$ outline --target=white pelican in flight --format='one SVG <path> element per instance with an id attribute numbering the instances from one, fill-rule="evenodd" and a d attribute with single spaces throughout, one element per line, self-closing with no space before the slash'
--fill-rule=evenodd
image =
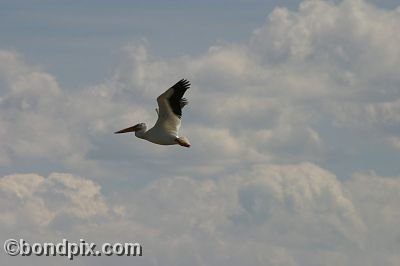
<path id="1" fill-rule="evenodd" d="M 131 132 L 135 132 L 136 137 L 161 145 L 171 145 L 178 144 L 185 147 L 190 147 L 191 145 L 186 137 L 179 137 L 178 132 L 181 124 L 182 108 L 189 103 L 186 98 L 182 98 L 187 89 L 190 87 L 190 83 L 187 79 L 182 79 L 159 96 L 157 98 L 158 108 L 156 111 L 158 115 L 158 119 L 153 127 L 146 131 L 147 128 L 145 123 L 140 123 L 130 127 L 115 132 L 115 134 Z"/>

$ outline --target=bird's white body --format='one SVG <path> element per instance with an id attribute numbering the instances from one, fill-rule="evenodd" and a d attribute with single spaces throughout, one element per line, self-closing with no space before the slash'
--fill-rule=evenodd
<path id="1" fill-rule="evenodd" d="M 157 112 L 158 116 L 158 119 L 153 127 L 146 131 L 146 126 L 144 122 L 131 127 L 121 130 L 115 133 L 125 133 L 134 131 L 136 136 L 139 138 L 144 139 L 153 143 L 161 145 L 173 145 L 178 144 L 186 147 L 190 147 L 189 141 L 184 137 L 179 137 L 178 133 L 181 125 L 182 108 L 187 104 L 187 100 L 182 97 L 186 90 L 189 88 L 190 84 L 187 80 L 182 79 L 177 83 L 162 94 L 157 98 L 158 108 Z"/>
<path id="2" fill-rule="evenodd" d="M 177 144 L 176 139 L 179 138 L 177 132 L 171 131 L 166 130 L 166 128 L 159 126 L 156 123 L 155 126 L 141 134 L 140 132 L 135 132 L 135 135 L 139 138 L 144 139 L 153 143 L 161 145 L 172 145 Z"/>

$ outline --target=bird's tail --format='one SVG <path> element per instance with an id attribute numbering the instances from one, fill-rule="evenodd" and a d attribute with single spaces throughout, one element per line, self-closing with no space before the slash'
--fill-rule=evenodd
<path id="1" fill-rule="evenodd" d="M 186 147 L 191 147 L 191 145 L 189 141 L 186 137 L 180 137 L 176 139 L 179 145 Z"/>

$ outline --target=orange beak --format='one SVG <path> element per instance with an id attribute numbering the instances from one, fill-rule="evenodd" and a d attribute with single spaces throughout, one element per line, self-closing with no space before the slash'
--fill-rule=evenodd
<path id="1" fill-rule="evenodd" d="M 125 133 L 132 132 L 136 132 L 134 131 L 138 130 L 138 125 L 137 125 L 130 127 L 120 130 L 116 132 L 113 132 L 116 134 Z"/>

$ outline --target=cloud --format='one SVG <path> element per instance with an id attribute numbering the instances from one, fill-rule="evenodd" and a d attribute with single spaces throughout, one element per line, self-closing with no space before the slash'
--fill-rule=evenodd
<path id="1" fill-rule="evenodd" d="M 380 261 L 385 265 L 395 265 L 398 261 L 394 251 L 398 248 L 397 233 L 391 237 L 379 236 L 381 251 L 376 250 L 374 243 L 375 233 L 391 234 L 397 230 L 394 223 L 398 210 L 395 195 L 389 192 L 395 191 L 400 179 L 358 174 L 346 182 L 341 182 L 330 172 L 308 162 L 295 165 L 258 165 L 246 171 L 242 170 L 235 174 L 214 179 L 197 180 L 190 177 L 178 176 L 159 179 L 136 191 L 131 195 L 120 195 L 119 201 L 129 202 L 125 207 L 125 219 L 136 222 L 135 228 L 141 228 L 140 232 L 135 230 L 134 237 L 140 235 L 153 256 L 153 262 L 171 265 L 190 263 L 196 265 L 219 263 L 219 265 L 240 265 L 247 262 L 257 265 L 318 265 L 324 262 L 327 265 L 363 265 L 369 261 Z M 383 211 L 368 206 L 381 206 L 382 202 L 390 208 L 386 212 L 387 219 L 382 220 L 378 214 Z M 394 187 L 387 193 L 382 193 L 389 187 Z M 378 191 L 376 183 L 381 183 Z M 364 182 L 372 184 L 365 187 Z M 124 232 L 129 235 L 130 229 Z"/>
<path id="2" fill-rule="evenodd" d="M 12 205 L 15 207 L 10 209 L 10 205 L 3 205 L 1 212 L 3 214 L 1 222 L 8 227 L 28 226 L 43 227 L 52 226 L 55 221 L 64 219 L 66 217 L 73 217 L 75 221 L 86 220 L 98 216 L 105 217 L 110 211 L 100 192 L 100 187 L 92 181 L 69 174 L 53 173 L 46 178 L 36 174 L 16 174 L 6 176 L 0 179 L 0 185 L 2 201 Z"/>
<path id="3" fill-rule="evenodd" d="M 382 234 L 385 232 L 392 235 L 389 237 L 374 236 L 376 241 L 382 241 L 381 244 L 393 242 L 394 245 L 399 245 L 400 230 L 396 229 L 395 226 L 400 214 L 398 208 L 395 204 L 399 199 L 398 191 L 400 183 L 398 177 L 380 177 L 373 173 L 364 174 L 360 173 L 356 173 L 346 184 L 349 188 L 357 208 L 361 210 L 363 214 L 363 218 L 370 227 L 369 228 L 371 234 Z M 370 242 L 371 246 L 380 245 L 376 242 Z M 371 191 L 376 191 L 372 193 Z"/>
<path id="4" fill-rule="evenodd" d="M 400 52 L 398 42 L 400 18 L 398 9 L 390 10 L 381 10 L 363 1 L 343 1 L 338 4 L 325 1 L 304 1 L 295 12 L 283 8 L 277 8 L 269 16 L 266 25 L 256 30 L 251 40 L 251 47 L 261 58 L 262 63 L 277 74 L 276 77 L 282 78 L 281 83 L 285 93 L 290 92 L 291 97 L 311 99 L 315 97 L 324 104 L 319 107 L 323 117 L 332 121 L 334 127 L 344 127 L 375 131 L 383 140 L 395 138 L 399 133 L 396 127 L 398 113 L 399 83 L 398 55 Z"/>
<path id="5" fill-rule="evenodd" d="M 186 177 L 167 178 L 154 182 L 138 194 L 136 200 L 144 211 L 136 219 L 145 219 L 144 223 L 154 224 L 154 227 L 172 227 L 167 231 L 174 230 L 193 232 L 193 229 L 212 233 L 221 228 L 226 228 L 226 233 L 232 233 L 250 235 L 261 241 L 275 238 L 282 233 L 287 234 L 287 241 L 282 237 L 281 242 L 289 245 L 295 238 L 289 235 L 293 232 L 305 231 L 315 235 L 311 240 L 308 235 L 299 242 L 318 241 L 325 242 L 323 232 L 329 228 L 328 232 L 334 231 L 339 237 L 343 237 L 345 241 L 352 241 L 365 231 L 365 226 L 359 216 L 352 203 L 345 194 L 341 185 L 331 173 L 312 164 L 306 163 L 299 165 L 260 165 L 246 173 L 241 171 L 238 175 L 225 177 L 217 180 L 196 181 Z M 146 221 L 152 217 L 158 214 L 161 219 Z M 278 227 L 279 231 L 274 233 Z"/>
<path id="6" fill-rule="evenodd" d="M 380 177 L 373 174 L 357 174 L 347 181 L 341 182 L 330 172 L 310 162 L 292 165 L 257 165 L 246 171 L 242 170 L 235 174 L 218 178 L 200 180 L 183 176 L 167 177 L 156 180 L 141 188 L 134 189 L 133 193 L 126 193 L 105 197 L 99 185 L 88 179 L 67 174 L 55 173 L 46 178 L 35 174 L 11 175 L 0 179 L 1 202 L 13 202 L 13 208 L 2 205 L 2 229 L 24 228 L 22 236 L 33 238 L 38 227 L 46 230 L 47 239 L 58 240 L 60 231 L 72 238 L 85 237 L 87 241 L 138 241 L 142 243 L 146 255 L 140 260 L 145 265 L 161 264 L 168 265 L 209 265 L 217 263 L 221 265 L 241 265 L 247 261 L 255 265 L 318 265 L 323 262 L 327 265 L 364 265 L 370 262 L 380 262 L 384 265 L 396 265 L 398 261 L 397 250 L 400 244 L 397 224 L 399 211 L 397 190 L 400 185 L 400 177 Z M 97 264 L 101 258 L 92 261 L 85 258 L 78 258 L 81 263 Z M 122 263 L 125 258 L 114 258 Z M 65 258 L 59 258 L 58 263 Z"/>
<path id="7" fill-rule="evenodd" d="M 126 48 L 127 61 L 118 72 L 118 79 L 130 83 L 130 78 L 135 76 L 132 86 L 140 85 L 142 92 L 135 92 L 150 99 L 159 92 L 159 88 L 183 76 L 190 78 L 193 84 L 189 97 L 195 99 L 188 112 L 189 118 L 184 118 L 183 129 L 190 127 L 190 123 L 205 125 L 204 132 L 197 126 L 196 133 L 209 137 L 209 132 L 214 131 L 213 135 L 219 135 L 222 127 L 230 129 L 229 135 L 236 144 L 229 147 L 241 146 L 243 153 L 267 154 L 264 160 L 284 163 L 304 160 L 323 161 L 333 147 L 340 145 L 338 140 L 322 135 L 327 129 L 354 128 L 363 130 L 368 124 L 383 142 L 392 140 L 399 134 L 393 126 L 399 118 L 397 104 L 399 79 L 397 56 L 399 50 L 396 38 L 400 22 L 399 10 L 381 10 L 363 1 L 343 1 L 337 4 L 325 1 L 304 1 L 295 12 L 284 8 L 277 8 L 268 16 L 266 24 L 255 30 L 248 42 L 240 44 L 224 44 L 211 47 L 206 53 L 196 56 L 187 55 L 169 60 L 160 59 L 150 56 L 146 46 L 142 44 Z"/>
<path id="8" fill-rule="evenodd" d="M 0 133 L 1 140 L 0 147 L 0 164 L 18 169 L 18 161 L 32 161 L 35 165 L 45 161 L 51 171 L 60 166 L 82 170 L 95 168 L 92 161 L 88 156 L 89 151 L 96 149 L 97 138 L 112 134 L 116 127 L 127 124 L 140 117 L 146 117 L 142 107 L 138 105 L 130 107 L 127 102 L 114 102 L 115 98 L 123 101 L 124 95 L 117 91 L 118 85 L 111 80 L 99 85 L 88 87 L 81 91 L 70 91 L 60 88 L 55 77 L 40 68 L 29 64 L 15 52 L 1 51 L 0 76 L 3 83 L 0 99 L 0 108 L 1 112 L 0 121 L 1 128 Z"/>
<path id="9" fill-rule="evenodd" d="M 2 51 L 0 54 L 1 59 L 0 76 L 4 77 L 5 86 L 3 86 L 0 104 L 2 113 L 0 120 L 1 128 L 0 135 L 2 139 L 0 146 L 0 150 L 3 155 L 0 163 L 9 163 L 16 158 L 22 159 L 27 158 L 62 158 L 69 154 L 75 152 L 77 146 L 83 147 L 87 144 L 76 134 L 73 134 L 69 128 L 69 123 L 68 119 L 65 115 L 65 106 L 63 102 L 65 100 L 56 80 L 53 76 L 37 68 L 28 65 L 16 54 L 12 52 Z"/>
<path id="10" fill-rule="evenodd" d="M 183 77 L 189 78 L 194 85 L 188 93 L 191 103 L 184 114 L 182 132 L 192 140 L 196 156 L 194 167 L 204 159 L 233 161 L 240 154 L 245 154 L 244 163 L 270 162 L 289 163 L 305 161 L 322 162 L 333 156 L 330 152 L 344 140 L 327 136 L 333 131 L 353 129 L 372 132 L 387 149 L 397 149 L 394 141 L 398 136 L 397 119 L 398 115 L 398 47 L 396 38 L 400 22 L 398 10 L 381 10 L 363 1 L 344 1 L 337 3 L 322 1 L 303 1 L 297 10 L 291 11 L 283 7 L 277 8 L 269 15 L 264 25 L 255 30 L 248 41 L 238 44 L 220 44 L 209 48 L 207 52 L 196 56 L 189 55 L 168 59 L 158 58 L 152 55 L 145 41 L 123 46 L 121 64 L 105 82 L 79 90 L 69 91 L 59 87 L 56 78 L 40 68 L 29 64 L 15 52 L 1 51 L 0 76 L 4 84 L 1 99 L 1 134 L 2 138 L 0 164 L 12 164 L 14 159 L 50 159 L 67 168 L 93 168 L 98 159 L 110 161 L 130 155 L 131 145 L 127 145 L 128 138 L 118 143 L 108 135 L 119 128 L 142 121 L 151 125 L 155 120 L 155 99 L 165 87 Z M 165 154 L 153 147 L 139 144 L 142 154 Z M 202 144 L 196 151 L 196 143 Z M 357 137 L 350 134 L 349 139 Z"/>
<path id="11" fill-rule="evenodd" d="M 371 132 L 370 139 L 375 137 L 383 149 L 397 149 L 394 141 L 398 136 L 397 120 L 398 114 L 398 79 L 396 54 L 400 52 L 394 37 L 398 35 L 399 14 L 397 10 L 381 10 L 363 1 L 343 1 L 337 4 L 324 1 L 304 1 L 295 12 L 284 8 L 276 8 L 268 17 L 265 24 L 255 30 L 248 41 L 238 44 L 220 44 L 197 56 L 186 55 L 169 59 L 158 58 L 152 55 L 144 41 L 125 46 L 122 50 L 123 57 L 114 74 L 103 83 L 73 91 L 60 88 L 55 77 L 28 63 L 14 52 L 2 51 L 1 75 L 5 84 L 1 98 L 1 133 L 2 138 L 0 164 L 12 164 L 14 159 L 37 160 L 49 159 L 69 170 L 79 169 L 92 176 L 108 170 L 95 171 L 98 162 L 120 160 L 132 156 L 131 137 L 111 138 L 110 134 L 117 129 L 139 122 L 147 122 L 150 126 L 155 120 L 155 99 L 163 89 L 183 77 L 189 78 L 193 85 L 188 94 L 190 104 L 184 113 L 182 131 L 193 143 L 192 167 L 217 161 L 226 162 L 240 161 L 246 164 L 262 162 L 291 163 L 306 161 L 329 164 L 328 159 L 334 157 L 343 140 L 331 137 L 337 131 L 352 129 Z M 164 162 L 165 150 L 135 141 L 143 158 Z M 356 133 L 345 136 L 350 140 L 357 137 Z M 224 169 L 224 164 L 220 168 L 210 172 L 215 173 Z"/>

